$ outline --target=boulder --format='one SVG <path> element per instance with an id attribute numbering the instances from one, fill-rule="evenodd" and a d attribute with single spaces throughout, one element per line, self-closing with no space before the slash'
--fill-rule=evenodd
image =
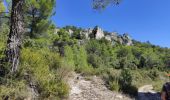
<path id="1" fill-rule="evenodd" d="M 73 32 L 70 28 L 68 31 L 68 32 L 70 36 L 72 36 L 74 32 L 74 30 Z"/>
<path id="2" fill-rule="evenodd" d="M 104 33 L 102 29 L 97 26 L 93 29 L 91 36 L 90 34 L 90 38 L 100 39 L 104 37 Z"/>
<path id="3" fill-rule="evenodd" d="M 124 34 L 123 34 L 122 38 L 124 43 L 122 43 L 129 46 L 133 45 L 133 43 L 131 37 L 126 33 Z"/>
<path id="4" fill-rule="evenodd" d="M 112 41 L 112 39 L 110 35 L 106 35 L 105 38 L 106 40 L 111 41 Z"/>
<path id="5" fill-rule="evenodd" d="M 54 34 L 56 34 L 61 30 L 59 28 L 56 28 Z"/>
<path id="6" fill-rule="evenodd" d="M 83 35 L 85 39 L 90 39 L 89 35 L 92 33 L 93 29 L 89 28 L 90 29 L 86 29 L 80 32 L 80 34 L 82 37 Z"/>
<path id="7" fill-rule="evenodd" d="M 114 41 L 118 41 L 118 34 L 116 32 L 112 32 L 111 34 L 110 32 L 111 39 Z"/>

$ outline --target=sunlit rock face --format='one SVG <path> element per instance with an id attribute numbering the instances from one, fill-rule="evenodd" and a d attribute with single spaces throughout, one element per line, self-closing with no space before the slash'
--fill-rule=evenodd
<path id="1" fill-rule="evenodd" d="M 112 32 L 111 34 L 110 32 L 110 36 L 112 40 L 113 41 L 118 41 L 118 33 L 114 32 Z"/>
<path id="2" fill-rule="evenodd" d="M 110 35 L 106 35 L 105 38 L 106 40 L 111 41 L 112 41 L 112 39 Z"/>
<path id="3" fill-rule="evenodd" d="M 103 38 L 113 43 L 113 45 L 117 43 L 121 45 L 125 45 L 129 46 L 133 45 L 132 38 L 126 33 L 122 35 L 121 35 L 116 32 L 108 32 L 101 30 L 103 29 L 97 26 L 93 27 L 95 28 L 91 28 L 83 29 L 79 32 L 81 33 L 79 33 L 81 38 L 78 40 L 84 40 L 84 39 L 88 40 L 91 39 L 95 39 L 99 40 Z M 68 32 L 71 37 L 74 32 L 73 30 L 69 29 Z M 60 29 L 56 29 L 56 34 L 59 30 Z"/>
<path id="4" fill-rule="evenodd" d="M 83 35 L 85 39 L 90 39 L 89 35 L 92 34 L 93 29 L 89 28 L 87 29 L 85 29 L 80 32 L 80 34 L 82 37 Z"/>
<path id="5" fill-rule="evenodd" d="M 54 34 L 57 34 L 59 32 L 60 28 L 55 28 Z"/>
<path id="6" fill-rule="evenodd" d="M 70 36 L 72 36 L 74 32 L 74 30 L 73 32 L 70 28 L 68 31 L 68 32 Z"/>
<path id="7" fill-rule="evenodd" d="M 122 35 L 111 35 L 112 41 L 116 42 L 122 45 L 126 45 L 129 46 L 133 45 L 133 43 L 131 37 L 126 33 Z"/>
<path id="8" fill-rule="evenodd" d="M 104 37 L 105 37 L 104 34 L 103 30 L 97 26 L 93 29 L 91 36 L 91 38 L 100 39 Z"/>
<path id="9" fill-rule="evenodd" d="M 124 44 L 129 46 L 134 44 L 133 43 L 131 37 L 126 33 L 125 34 L 124 33 L 122 37 L 123 41 L 123 45 Z"/>

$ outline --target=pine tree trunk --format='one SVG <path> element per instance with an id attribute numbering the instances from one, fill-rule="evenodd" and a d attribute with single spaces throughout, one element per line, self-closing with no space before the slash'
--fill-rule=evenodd
<path id="1" fill-rule="evenodd" d="M 19 63 L 20 50 L 21 46 L 21 35 L 22 35 L 24 31 L 23 24 L 23 11 L 22 7 L 23 9 L 24 0 L 12 0 L 12 4 L 11 17 L 10 33 L 9 34 L 7 44 L 7 48 L 6 52 L 7 62 L 9 63 L 10 67 L 10 72 L 13 73 L 17 71 Z"/>

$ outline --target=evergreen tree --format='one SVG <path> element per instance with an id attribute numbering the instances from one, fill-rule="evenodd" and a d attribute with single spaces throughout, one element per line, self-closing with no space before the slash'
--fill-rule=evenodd
<path id="1" fill-rule="evenodd" d="M 25 20 L 26 20 L 25 22 L 27 26 L 30 31 L 28 33 L 30 34 L 28 34 L 31 38 L 35 38 L 41 35 L 46 32 L 50 24 L 50 23 L 49 19 L 53 13 L 53 9 L 55 5 L 56 0 L 27 0 L 25 8 Z"/>

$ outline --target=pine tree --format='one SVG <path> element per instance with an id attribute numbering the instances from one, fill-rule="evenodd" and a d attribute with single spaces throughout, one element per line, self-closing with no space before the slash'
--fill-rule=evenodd
<path id="1" fill-rule="evenodd" d="M 30 34 L 28 34 L 31 38 L 35 38 L 44 33 L 45 33 L 48 28 L 50 24 L 49 18 L 50 18 L 53 13 L 53 9 L 55 5 L 55 0 L 27 0 L 24 13 L 26 21 L 25 22 L 27 26 L 30 31 L 28 33 Z"/>

